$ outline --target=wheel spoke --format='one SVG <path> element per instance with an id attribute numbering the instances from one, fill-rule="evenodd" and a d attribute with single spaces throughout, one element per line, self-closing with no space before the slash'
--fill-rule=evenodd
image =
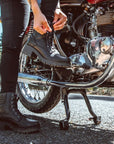
<path id="1" fill-rule="evenodd" d="M 51 78 L 52 76 L 52 72 L 51 68 L 50 68 L 46 66 L 40 62 L 38 64 L 37 60 L 32 59 L 32 57 L 30 57 L 24 54 L 22 54 L 21 62 L 21 66 L 20 70 L 21 72 L 25 72 L 26 74 L 26 72 L 30 74 L 39 75 L 47 78 Z M 43 98 L 46 97 L 46 93 L 47 94 L 50 87 L 46 85 L 42 85 L 36 86 L 29 84 L 24 83 L 20 83 L 19 85 L 20 89 L 23 94 L 23 95 L 26 99 L 32 103 L 37 103 L 41 101 L 42 101 Z"/>

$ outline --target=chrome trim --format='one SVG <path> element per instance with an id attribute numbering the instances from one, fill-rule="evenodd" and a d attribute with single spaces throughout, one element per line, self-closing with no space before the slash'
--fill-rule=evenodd
<path id="1" fill-rule="evenodd" d="M 18 73 L 18 82 L 26 83 L 31 84 L 37 85 L 38 84 L 45 84 L 43 85 L 47 84 L 48 79 L 44 78 L 40 76 L 31 75 L 31 74 L 22 73 Z"/>
<path id="2" fill-rule="evenodd" d="M 72 3 L 66 3 L 64 4 L 64 3 L 59 5 L 62 7 L 67 6 L 81 6 L 81 3 L 74 3 L 76 4 Z"/>

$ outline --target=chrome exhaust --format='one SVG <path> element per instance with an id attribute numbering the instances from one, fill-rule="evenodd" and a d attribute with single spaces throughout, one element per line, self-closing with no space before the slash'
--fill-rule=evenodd
<path id="1" fill-rule="evenodd" d="M 101 84 L 108 79 L 111 73 L 112 68 L 114 65 L 114 55 L 113 55 L 110 60 L 109 64 L 105 71 L 100 77 L 95 80 L 91 82 L 76 83 L 66 82 L 55 81 L 39 76 L 32 75 L 23 73 L 18 73 L 18 82 L 29 83 L 29 84 L 38 85 L 38 84 L 45 85 L 53 86 L 64 87 L 74 87 L 78 89 L 83 88 L 83 89 L 97 86 Z"/>
<path id="2" fill-rule="evenodd" d="M 35 85 L 39 84 L 46 85 L 48 84 L 48 79 L 44 78 L 40 76 L 31 75 L 31 74 L 22 73 L 18 73 L 18 82 L 26 83 Z"/>

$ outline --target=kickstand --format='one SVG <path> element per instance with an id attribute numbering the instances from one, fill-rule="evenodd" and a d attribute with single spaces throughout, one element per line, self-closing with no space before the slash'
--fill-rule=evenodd
<path id="1" fill-rule="evenodd" d="M 66 118 L 65 119 L 60 121 L 59 124 L 61 130 L 68 130 L 69 126 L 70 112 L 68 100 L 68 95 L 67 88 L 61 88 L 60 91 L 61 96 L 62 100 L 62 104 L 63 103 L 65 108 Z"/>
<path id="2" fill-rule="evenodd" d="M 85 88 L 84 90 L 81 90 L 80 92 L 84 99 L 86 103 L 88 109 L 90 113 L 93 117 L 89 118 L 89 120 L 93 120 L 96 125 L 100 124 L 101 122 L 101 116 L 97 116 L 94 112 L 92 108 L 91 104 L 87 96 Z"/>
<path id="3" fill-rule="evenodd" d="M 62 99 L 62 103 L 64 104 L 66 114 L 66 118 L 60 121 L 59 124 L 61 130 L 68 130 L 69 126 L 70 113 L 68 99 L 68 94 L 72 92 L 75 93 L 73 92 L 77 93 L 77 92 L 81 94 L 83 97 L 86 103 L 88 109 L 90 113 L 93 117 L 91 118 L 89 118 L 89 120 L 93 120 L 96 125 L 100 124 L 101 122 L 101 116 L 97 116 L 94 112 L 92 108 L 91 104 L 88 97 L 87 98 L 86 90 L 84 89 L 68 89 L 64 87 L 63 87 L 61 88 L 60 89 L 60 94 Z"/>

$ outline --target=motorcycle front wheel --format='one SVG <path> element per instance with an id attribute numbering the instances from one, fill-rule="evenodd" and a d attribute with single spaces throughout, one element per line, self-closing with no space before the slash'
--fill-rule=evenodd
<path id="1" fill-rule="evenodd" d="M 57 105 L 60 100 L 60 89 L 59 87 L 43 85 L 36 85 L 24 83 L 18 83 L 17 90 L 18 95 L 21 102 L 26 108 L 32 112 L 38 113 L 42 113 L 50 111 L 53 108 Z M 51 67 L 46 65 L 41 62 L 40 61 L 37 55 L 37 51 L 35 50 L 31 47 L 31 49 L 27 50 L 26 46 L 22 51 L 20 57 L 20 63 L 19 72 L 27 73 L 29 74 L 38 75 L 47 78 L 55 80 L 57 80 L 57 78 L 56 74 Z"/>

